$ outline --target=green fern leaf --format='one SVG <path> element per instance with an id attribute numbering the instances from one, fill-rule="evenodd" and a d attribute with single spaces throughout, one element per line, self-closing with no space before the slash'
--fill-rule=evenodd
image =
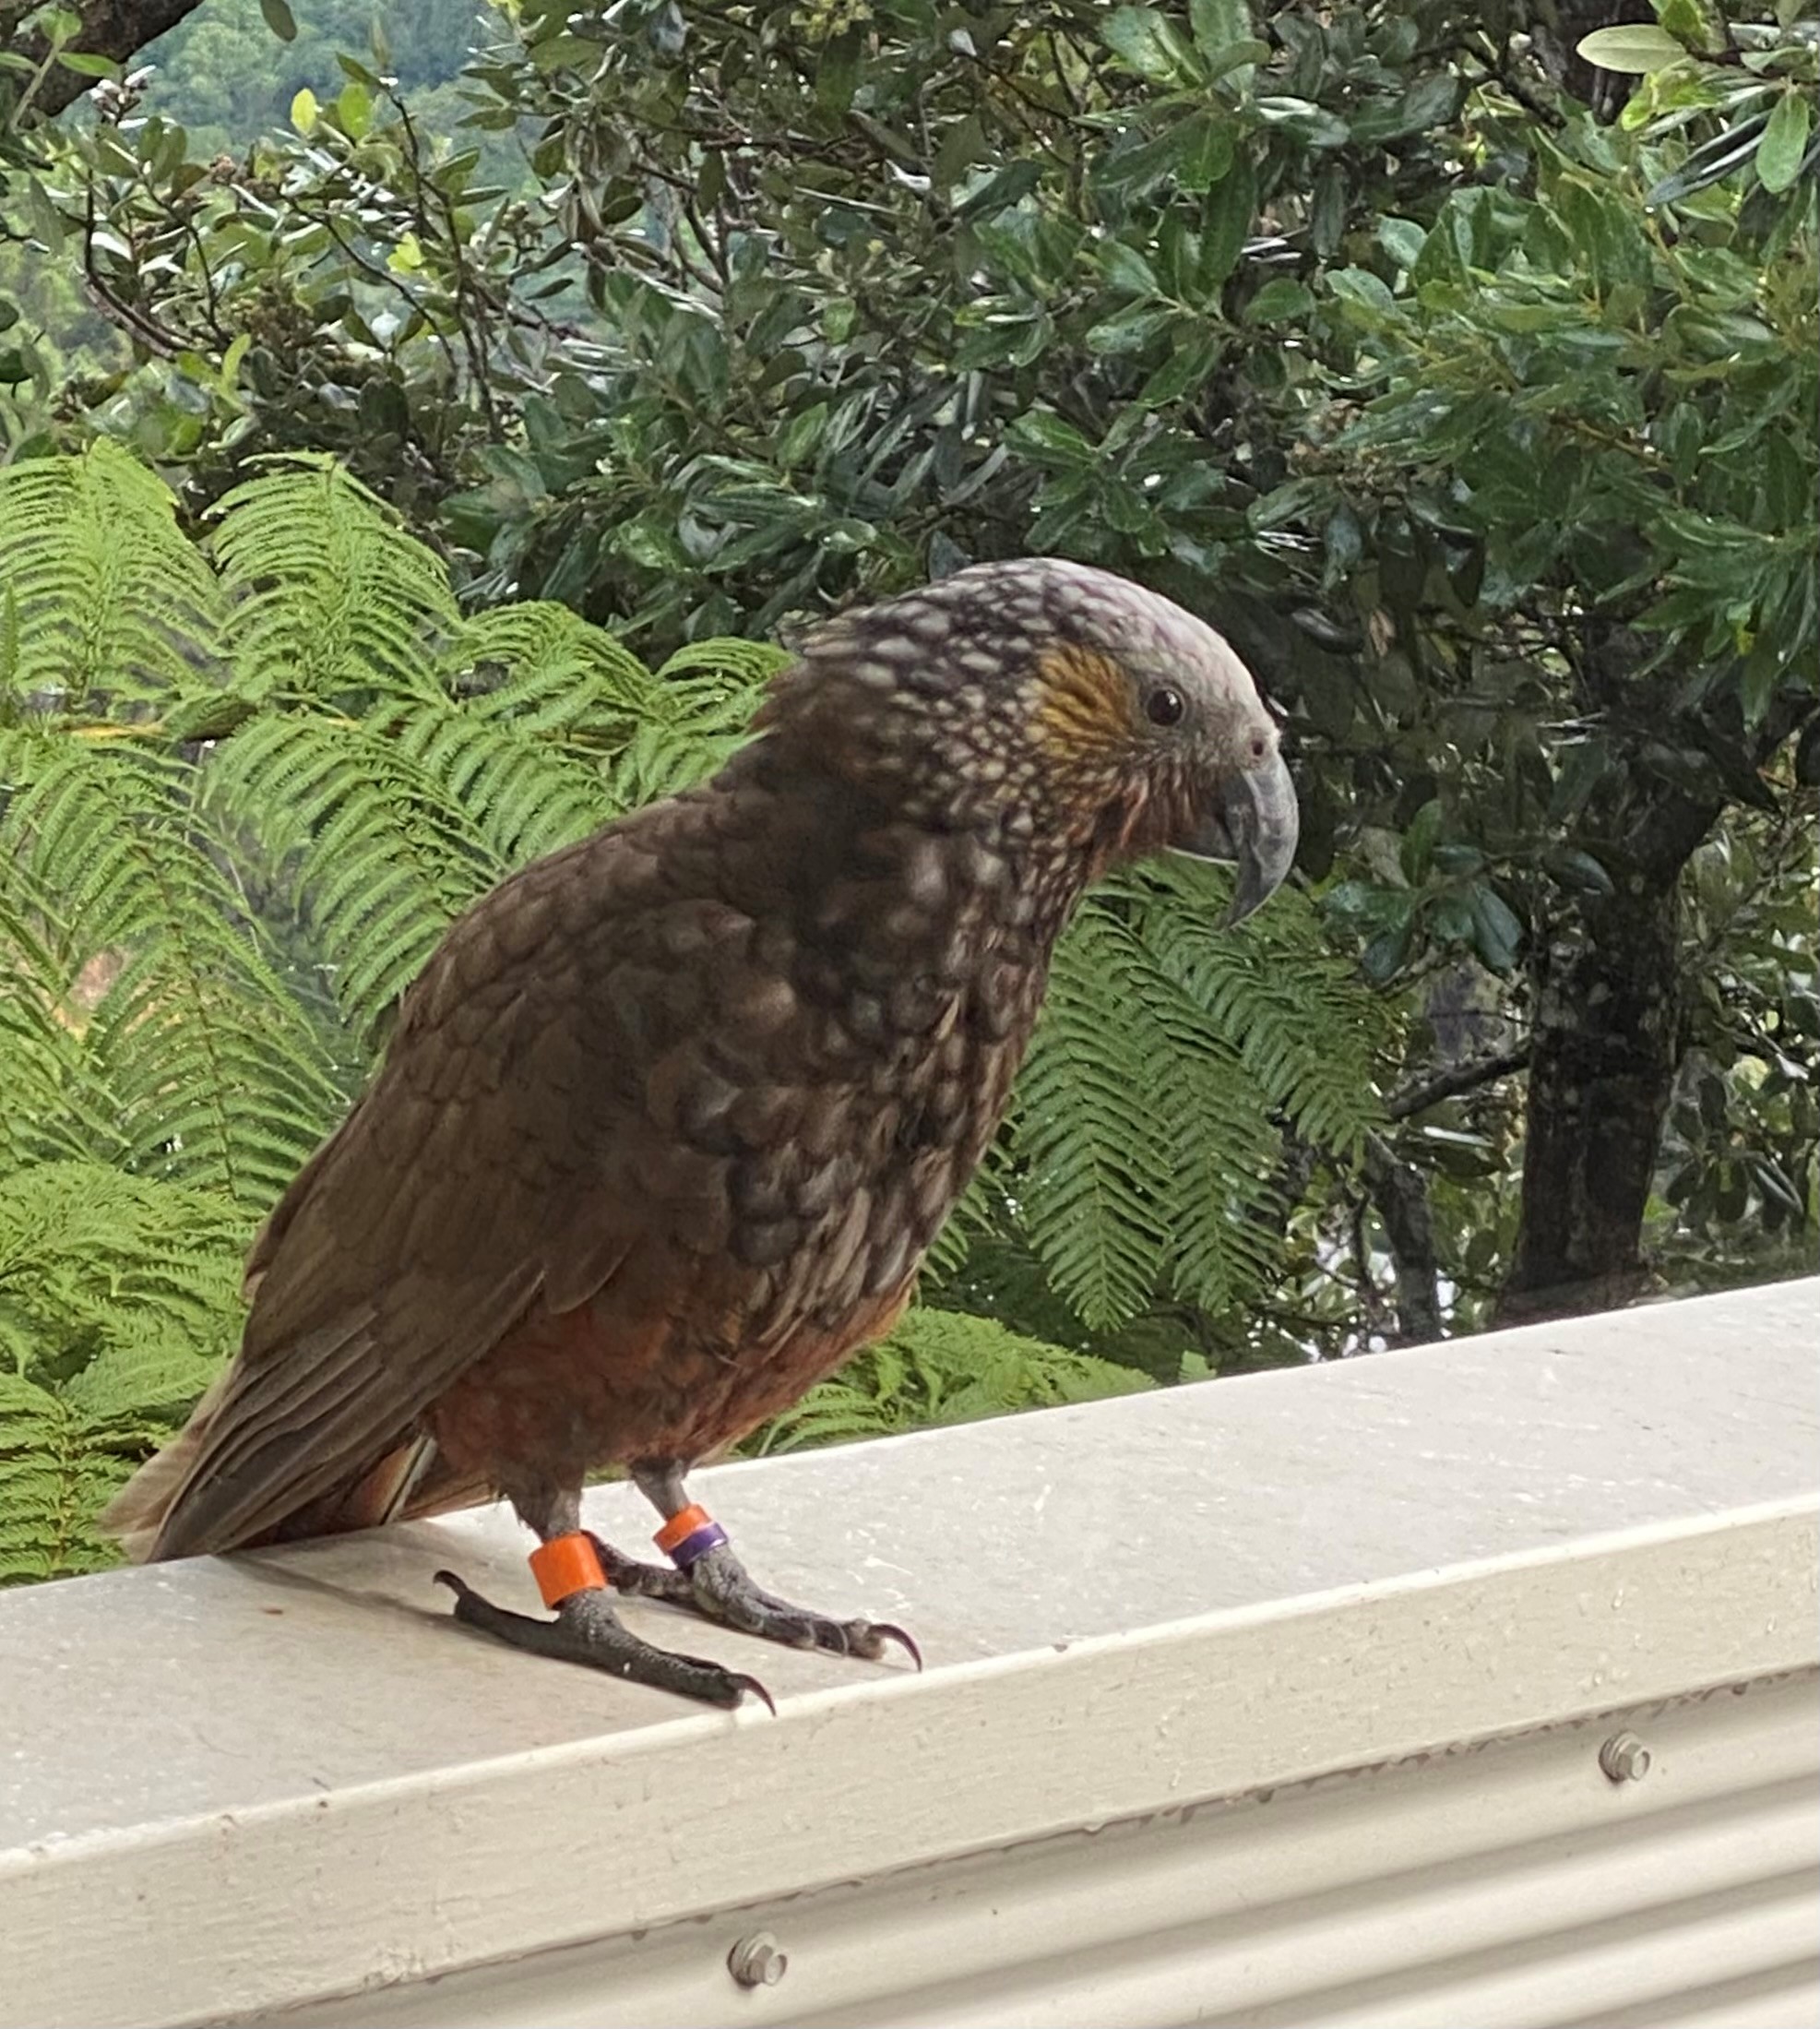
<path id="1" fill-rule="evenodd" d="M 1131 1368 L 1020 1335 L 988 1319 L 916 1307 L 889 1338 L 860 1353 L 849 1365 L 767 1426 L 745 1448 L 755 1452 L 782 1451 L 1138 1391 L 1153 1383 Z"/>
<path id="2" fill-rule="evenodd" d="M 85 1046 L 117 1113 L 130 1162 L 181 1179 L 214 1184 L 251 1205 L 267 1203 L 316 1141 L 343 1102 L 317 1035 L 283 987 L 221 862 L 221 841 L 205 829 L 193 805 L 194 773 L 180 761 L 128 747 L 46 739 L 36 743 L 30 774 L 0 818 L 0 861 L 14 857 L 42 889 L 61 897 L 65 933 L 63 1004 L 71 1007 L 77 976 L 94 961 L 113 973 L 85 1020 Z"/>
<path id="3" fill-rule="evenodd" d="M 90 1156 L 120 1161 L 128 1148 L 85 1034 L 86 1016 L 77 991 L 81 980 L 52 902 L 17 854 L 0 889 L 0 1175 L 32 1163 Z"/>
<path id="4" fill-rule="evenodd" d="M 0 1583 L 101 1568 L 118 1555 L 94 1533 L 93 1517 L 137 1466 L 172 1434 L 225 1358 L 239 1330 L 239 1267 L 251 1233 L 249 1217 L 221 1196 L 123 1175 L 104 1164 L 47 1164 L 0 1178 Z"/>
<path id="5" fill-rule="evenodd" d="M 298 453 L 273 461 L 279 468 L 233 490 L 219 503 L 212 548 L 227 605 L 226 646 L 235 662 L 239 692 L 256 698 L 272 691 L 340 701 L 375 692 L 434 697 L 438 654 L 461 624 L 446 572 L 432 550 L 406 533 L 377 497 L 324 456 Z"/>
<path id="6" fill-rule="evenodd" d="M 1351 966 L 1330 952 L 1312 903 L 1290 888 L 1234 931 L 1214 935 L 1223 878 L 1183 864 L 1165 864 L 1135 877 L 1128 886 L 1142 910 L 1140 935 L 1161 966 L 1224 1039 L 1237 1048 L 1249 1073 L 1309 1140 L 1349 1160 L 1359 1160 L 1366 1136 L 1383 1124 L 1383 1109 L 1374 1079 L 1384 1030 L 1384 1012 Z"/>
<path id="7" fill-rule="evenodd" d="M 653 680 L 643 664 L 615 637 L 552 602 L 528 602 L 475 615 L 450 645 L 445 663 L 447 686 L 457 694 L 472 693 L 509 714 L 529 732 L 574 739 L 601 719 L 621 734 Z"/>
<path id="8" fill-rule="evenodd" d="M 66 715 L 110 712 L 191 682 L 215 660 L 221 605 L 211 572 L 176 528 L 174 497 L 157 477 L 104 437 L 78 457 L 25 460 L 0 471 L 0 597 L 5 608 L 6 682 L 0 688 L 0 724 L 26 704 Z"/>
<path id="9" fill-rule="evenodd" d="M 749 699 L 775 674 L 792 661 L 789 651 L 767 643 L 732 637 L 719 637 L 688 643 L 675 650 L 655 672 L 658 682 L 673 683 L 684 678 L 720 677 L 730 692 Z"/>
<path id="10" fill-rule="evenodd" d="M 790 660 L 783 651 L 749 640 L 728 638 L 689 643 L 668 658 L 640 698 L 632 734 L 612 770 L 615 792 L 628 807 L 686 789 L 713 772 L 750 736 L 752 720 L 768 678 Z"/>
<path id="11" fill-rule="evenodd" d="M 1150 1071 L 1167 1043 L 1139 989 L 1143 955 L 1127 930 L 1108 910 L 1091 901 L 1083 908 L 1056 958 L 1047 1000 L 1018 1088 L 1014 1146 L 1027 1175 L 1020 1203 L 1025 1231 L 1057 1288 L 1090 1327 L 1112 1326 L 1144 1307 L 1155 1286 L 1167 1243 L 1162 1211 L 1169 1188 L 1170 1127 Z M 1107 1043 L 1113 1037 L 1145 1072 L 1135 1079 Z"/>
<path id="12" fill-rule="evenodd" d="M 261 841 L 271 865 L 280 869 L 292 906 L 310 925 L 337 1005 L 359 1034 L 376 1041 L 401 996 L 455 916 L 508 870 L 471 810 L 396 736 L 388 710 L 363 722 L 312 710 L 264 715 L 218 747 L 208 769 L 209 797 L 224 817 Z"/>

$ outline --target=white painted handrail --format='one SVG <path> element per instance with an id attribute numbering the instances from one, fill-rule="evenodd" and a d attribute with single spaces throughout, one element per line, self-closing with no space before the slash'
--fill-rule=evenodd
<path id="1" fill-rule="evenodd" d="M 577 1668 L 524 1659 L 453 1627 L 430 1574 L 449 1563 L 494 1596 L 533 1605 L 517 1527 L 499 1510 L 241 1558 L 159 1567 L 0 1595 L 0 2024 L 313 2023 L 1558 2023 L 1654 2021 L 1789 2023 L 1816 1978 L 1815 1571 L 1820 1468 L 1819 1280 L 719 1470 L 696 1483 L 762 1581 L 813 1604 L 904 1621 L 924 1644 L 925 1674 L 779 1651 L 634 1602 L 626 1615 L 650 1636 L 754 1669 L 780 1706 L 707 1713 Z M 629 1488 L 590 1496 L 592 1524 L 636 1548 L 651 1521 Z"/>

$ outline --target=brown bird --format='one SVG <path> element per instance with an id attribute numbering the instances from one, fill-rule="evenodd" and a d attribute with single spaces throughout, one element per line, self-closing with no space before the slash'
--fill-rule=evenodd
<path id="1" fill-rule="evenodd" d="M 761 1590 L 684 1486 L 687 1471 L 791 1402 L 900 1316 L 926 1251 L 999 1124 L 1041 998 L 1053 946 L 1085 888 L 1111 865 L 1164 848 L 1236 862 L 1235 921 L 1284 879 L 1297 841 L 1297 803 L 1270 719 L 1245 668 L 1219 633 L 1161 597 L 1086 566 L 1036 559 L 981 566 L 825 627 L 772 685 L 750 742 L 707 784 L 640 810 L 508 878 L 457 921 L 407 996 L 384 1065 L 363 1099 L 288 1188 L 251 1249 L 243 1347 L 175 1440 L 145 1466 L 104 1518 L 137 1557 L 164 1559 L 355 1528 L 505 1495 L 542 1546 L 531 1558 L 553 1620 L 504 1612 L 446 1572 L 458 1618 L 514 1644 L 720 1704 L 736 1704 L 753 1678 L 640 1641 L 614 1615 L 610 1589 L 660 1598 L 769 1639 L 876 1658 L 899 1629 L 801 1609 Z M 637 1563 L 579 1528 L 585 1476 L 621 1462 L 665 1520 L 657 1540 L 675 1569 Z"/>

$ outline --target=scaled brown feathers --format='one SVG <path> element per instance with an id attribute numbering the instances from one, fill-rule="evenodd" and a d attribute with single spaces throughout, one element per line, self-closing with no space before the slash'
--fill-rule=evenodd
<path id="1" fill-rule="evenodd" d="M 1085 567 L 1039 560 L 981 567 L 827 627 L 776 684 L 755 740 L 708 784 L 634 815 L 509 878 L 457 921 L 412 988 L 375 1083 L 273 1211 L 248 1262 L 252 1306 L 240 1355 L 175 1444 L 141 1472 L 107 1518 L 137 1556 L 173 1557 L 341 1528 L 580 1477 L 606 1462 L 703 1457 L 785 1406 L 898 1315 L 922 1258 L 995 1131 L 1041 1001 L 1052 947 L 1083 888 L 1114 860 L 1171 844 L 1237 858 L 1255 900 L 1282 878 L 1294 841 L 1294 810 L 1270 723 L 1242 665 L 1212 630 L 1148 592 Z"/>

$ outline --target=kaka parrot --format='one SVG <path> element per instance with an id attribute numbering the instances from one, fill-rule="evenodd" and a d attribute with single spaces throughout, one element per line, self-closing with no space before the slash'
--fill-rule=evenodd
<path id="1" fill-rule="evenodd" d="M 874 1659 L 900 1629 L 800 1608 L 762 1590 L 684 1485 L 692 1464 L 729 1446 L 890 1328 L 909 1301 L 920 1262 L 994 1135 L 1040 1007 L 1053 946 L 1085 889 L 1111 866 L 1164 849 L 1237 863 L 1231 921 L 1260 905 L 1290 870 L 1299 818 L 1275 727 L 1244 665 L 1218 632 L 1162 597 L 1090 567 L 1043 558 L 985 564 L 824 625 L 772 682 L 749 743 L 705 784 L 638 810 L 511 876 L 456 921 L 405 997 L 383 1065 L 363 1097 L 289 1187 L 251 1248 L 243 1344 L 178 1437 L 137 1473 L 103 1521 L 140 1559 L 178 1558 L 413 1518 L 503 1494 L 541 1544 L 530 1559 L 552 1618 L 507 1613 L 446 1571 L 458 1618 L 514 1645 L 724 1706 L 762 1689 L 752 1677 L 639 1640 L 613 1612 L 613 1590 L 666 1600 L 751 1634 Z M 660 1514 L 665 1566 L 637 1562 L 580 1528 L 585 1478 L 621 1463 Z"/>

